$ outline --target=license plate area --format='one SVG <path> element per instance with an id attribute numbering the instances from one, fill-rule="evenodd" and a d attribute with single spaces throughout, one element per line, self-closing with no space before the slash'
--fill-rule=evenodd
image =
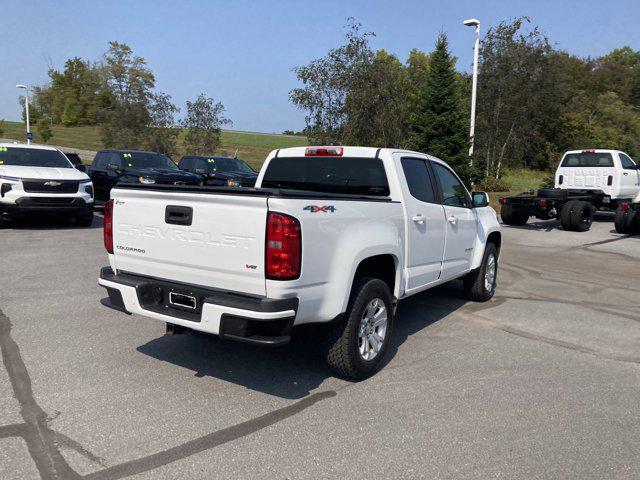
<path id="1" fill-rule="evenodd" d="M 197 306 L 197 300 L 195 296 L 185 294 L 171 291 L 173 292 L 169 292 L 169 303 L 173 306 L 190 310 L 196 310 Z"/>

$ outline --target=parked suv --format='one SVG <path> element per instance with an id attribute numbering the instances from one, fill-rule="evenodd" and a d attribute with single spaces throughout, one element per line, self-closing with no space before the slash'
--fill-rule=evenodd
<path id="1" fill-rule="evenodd" d="M 197 174 L 202 175 L 204 184 L 214 186 L 253 187 L 259 174 L 255 171 L 244 161 L 234 157 L 206 156 L 183 156 L 178 165 L 180 169 Z"/>
<path id="2" fill-rule="evenodd" d="M 397 301 L 456 278 L 463 279 L 468 298 L 487 302 L 495 292 L 501 239 L 500 226 L 484 192 L 469 193 L 451 168 L 439 159 L 412 151 L 356 147 L 298 147 L 271 152 L 261 169 L 255 189 L 119 184 L 105 209 L 104 240 L 110 265 L 101 270 L 99 284 L 106 288 L 112 306 L 124 312 L 141 314 L 166 323 L 169 331 L 196 330 L 247 343 L 275 346 L 288 343 L 293 326 L 311 323 L 327 323 L 326 337 L 322 337 L 329 365 L 342 376 L 359 379 L 373 374 L 380 368 L 391 343 Z"/>
<path id="3" fill-rule="evenodd" d="M 10 219 L 36 214 L 53 214 L 74 219 L 79 226 L 91 226 L 93 219 L 93 187 L 90 178 L 84 173 L 76 169 L 64 154 L 54 147 L 7 143 L 0 143 L 0 227 Z"/>
<path id="4" fill-rule="evenodd" d="M 111 189 L 118 183 L 134 183 L 168 185 L 180 184 L 185 185 L 199 185 L 203 182 L 201 176 L 183 171 L 167 156 L 154 152 L 127 150 L 100 150 L 95 156 L 88 173 L 94 185 L 96 200 L 102 202 L 109 201 Z"/>

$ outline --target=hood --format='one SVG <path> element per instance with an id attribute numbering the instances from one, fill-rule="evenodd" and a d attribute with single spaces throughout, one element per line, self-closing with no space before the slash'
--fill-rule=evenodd
<path id="1" fill-rule="evenodd" d="M 182 180 L 187 181 L 198 181 L 202 178 L 198 175 L 175 169 L 151 168 L 129 168 L 124 170 L 124 173 L 128 175 L 141 176 L 156 180 L 167 179 L 176 179 L 176 181 Z"/>
<path id="2" fill-rule="evenodd" d="M 49 180 L 72 180 L 81 181 L 90 180 L 87 174 L 74 168 L 58 168 L 44 167 L 26 166 L 0 165 L 0 175 L 23 178 Z"/>

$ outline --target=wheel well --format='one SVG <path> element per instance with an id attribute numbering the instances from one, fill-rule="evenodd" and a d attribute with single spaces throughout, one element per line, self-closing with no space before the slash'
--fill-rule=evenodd
<path id="1" fill-rule="evenodd" d="M 366 276 L 380 279 L 387 284 L 392 295 L 394 294 L 394 290 L 396 278 L 396 261 L 394 257 L 388 253 L 384 255 L 379 255 L 367 258 L 361 261 L 355 273 L 355 278 Z"/>
<path id="2" fill-rule="evenodd" d="M 496 247 L 498 254 L 499 254 L 501 247 L 501 233 L 496 231 L 491 233 L 490 233 L 487 239 L 487 243 L 493 243 Z"/>

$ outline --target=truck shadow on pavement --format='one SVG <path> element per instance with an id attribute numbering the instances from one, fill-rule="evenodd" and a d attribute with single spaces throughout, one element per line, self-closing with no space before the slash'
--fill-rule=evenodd
<path id="1" fill-rule="evenodd" d="M 195 333 L 162 336 L 138 347 L 138 352 L 192 371 L 196 377 L 212 377 L 253 390 L 287 399 L 299 399 L 307 396 L 333 374 L 326 365 L 323 355 L 322 343 L 325 325 L 308 325 L 294 330 L 291 344 L 278 348 L 268 348 L 221 340 L 216 337 Z M 394 333 L 385 364 L 391 363 L 401 347 L 410 336 L 432 325 L 467 303 L 462 294 L 461 282 L 451 282 L 444 285 L 416 295 L 401 303 L 395 320 Z"/>
<path id="2" fill-rule="evenodd" d="M 11 220 L 4 229 L 7 230 L 11 229 L 18 230 L 40 230 L 44 231 L 51 230 L 62 230 L 85 229 L 99 229 L 103 228 L 103 217 L 94 214 L 93 224 L 89 227 L 83 227 L 76 225 L 74 221 L 70 219 L 51 217 L 41 217 L 23 218 Z"/>

